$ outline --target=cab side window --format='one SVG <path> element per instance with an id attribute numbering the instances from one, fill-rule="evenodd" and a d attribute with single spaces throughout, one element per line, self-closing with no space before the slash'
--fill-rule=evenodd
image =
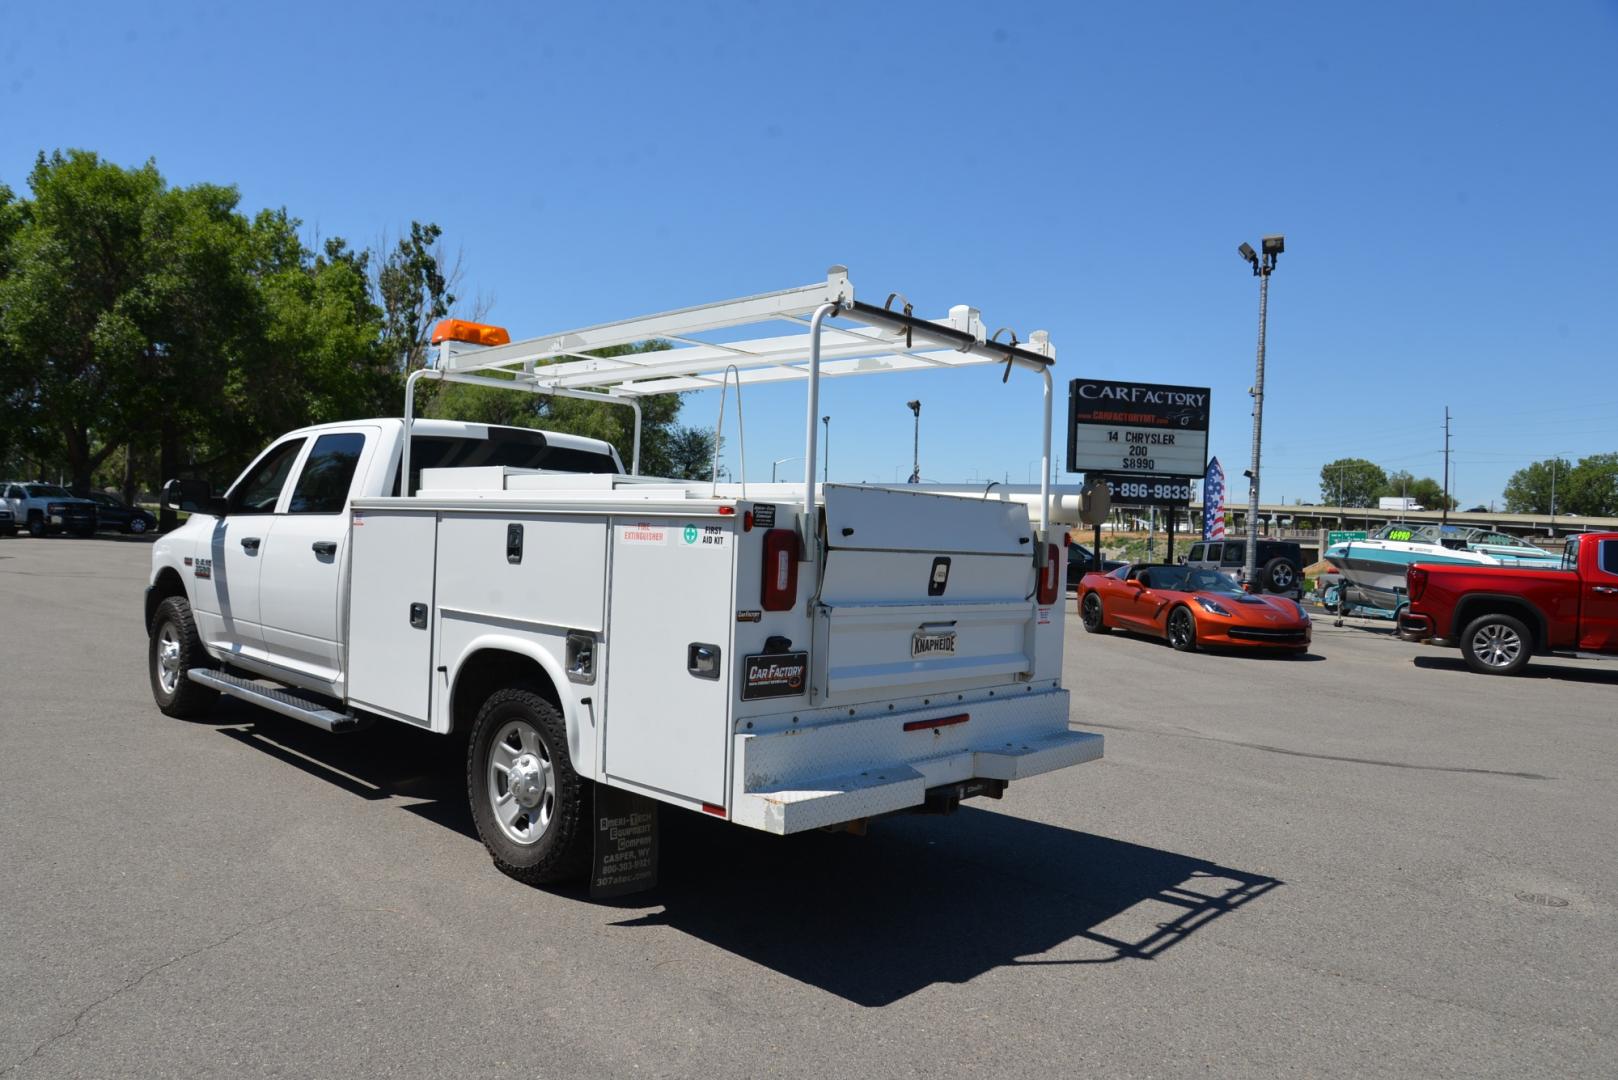
<path id="1" fill-rule="evenodd" d="M 347 502 L 355 473 L 365 442 L 365 436 L 360 433 L 334 433 L 322 435 L 318 438 L 305 463 L 294 488 L 287 512 L 295 514 L 333 514 L 342 512 Z"/>
<path id="2" fill-rule="evenodd" d="M 273 513 L 282 490 L 305 440 L 300 438 L 287 441 L 276 446 L 251 469 L 231 491 L 229 511 L 232 515 Z"/>
<path id="3" fill-rule="evenodd" d="M 1604 540 L 1599 542 L 1599 551 L 1598 564 L 1601 570 L 1607 574 L 1618 575 L 1618 541 Z"/>

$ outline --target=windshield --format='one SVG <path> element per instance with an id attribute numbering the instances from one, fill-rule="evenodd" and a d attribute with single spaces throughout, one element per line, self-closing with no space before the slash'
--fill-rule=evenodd
<path id="1" fill-rule="evenodd" d="M 32 484 L 26 487 L 29 496 L 35 498 L 72 498 L 71 492 L 57 485 Z"/>
<path id="2" fill-rule="evenodd" d="M 1137 576 L 1151 589 L 1164 591 L 1211 592 L 1233 595 L 1240 595 L 1244 592 L 1231 578 L 1217 570 L 1184 566 L 1152 566 L 1141 568 Z"/>

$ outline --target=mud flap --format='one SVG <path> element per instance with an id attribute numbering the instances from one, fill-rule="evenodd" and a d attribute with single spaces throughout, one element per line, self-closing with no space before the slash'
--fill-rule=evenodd
<path id="1" fill-rule="evenodd" d="M 594 788 L 594 846 L 590 889 L 592 898 L 614 897 L 652 889 L 657 885 L 658 851 L 658 802 L 642 795 L 597 783 Z"/>

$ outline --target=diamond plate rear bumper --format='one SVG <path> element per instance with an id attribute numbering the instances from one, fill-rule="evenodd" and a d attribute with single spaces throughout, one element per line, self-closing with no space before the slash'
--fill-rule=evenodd
<path id="1" fill-rule="evenodd" d="M 922 805 L 928 788 L 978 778 L 1012 781 L 1103 757 L 1102 735 L 1068 730 L 1068 692 L 1053 691 L 861 717 L 761 734 L 736 735 L 732 821 L 782 835 L 834 825 Z M 905 724 L 968 715 L 965 722 L 906 731 Z"/>

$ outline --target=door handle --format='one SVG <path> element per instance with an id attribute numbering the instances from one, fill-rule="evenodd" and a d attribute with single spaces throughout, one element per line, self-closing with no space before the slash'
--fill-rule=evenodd
<path id="1" fill-rule="evenodd" d="M 260 545 L 260 538 L 254 537 L 245 537 L 240 540 L 242 548 L 248 552 L 256 552 Z"/>
<path id="2" fill-rule="evenodd" d="M 1601 594 L 1611 595 L 1612 594 L 1618 594 L 1618 587 L 1598 585 L 1592 587 L 1592 591 Z"/>
<path id="3" fill-rule="evenodd" d="M 336 541 L 314 541 L 311 546 L 314 553 L 318 556 L 335 556 L 337 548 Z"/>

